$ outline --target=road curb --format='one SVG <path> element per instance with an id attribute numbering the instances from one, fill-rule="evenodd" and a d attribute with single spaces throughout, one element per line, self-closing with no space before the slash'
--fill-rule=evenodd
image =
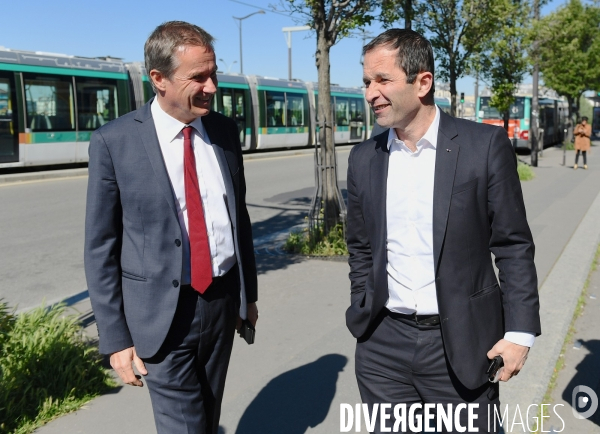
<path id="1" fill-rule="evenodd" d="M 33 172 L 8 174 L 0 175 L 0 186 L 3 185 L 27 182 L 43 180 L 62 179 L 76 177 L 88 176 L 88 168 L 78 168 L 76 169 L 69 169 Z"/>
<path id="2" fill-rule="evenodd" d="M 600 227 L 597 223 L 600 218 L 600 194 L 598 194 L 555 264 L 540 289 L 540 312 L 542 328 L 542 335 L 538 337 L 522 372 L 507 383 L 501 383 L 501 402 L 509 406 L 508 417 L 511 421 L 518 405 L 524 420 L 529 418 L 531 428 L 535 426 L 534 418 L 537 414 L 552 376 L 577 305 L 578 300 L 588 276 L 600 239 Z M 527 409 L 532 404 L 538 405 L 526 415 Z"/>

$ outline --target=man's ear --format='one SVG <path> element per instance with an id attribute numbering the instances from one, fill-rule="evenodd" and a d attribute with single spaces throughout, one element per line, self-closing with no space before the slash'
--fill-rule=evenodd
<path id="1" fill-rule="evenodd" d="M 159 71 L 155 69 L 152 69 L 149 74 L 150 78 L 153 82 L 155 87 L 158 91 L 164 92 L 166 89 L 166 82 L 168 79 Z"/>
<path id="2" fill-rule="evenodd" d="M 433 85 L 433 73 L 426 71 L 421 72 L 417 75 L 416 82 L 419 87 L 418 94 L 419 98 L 423 98 L 428 94 L 431 89 Z"/>

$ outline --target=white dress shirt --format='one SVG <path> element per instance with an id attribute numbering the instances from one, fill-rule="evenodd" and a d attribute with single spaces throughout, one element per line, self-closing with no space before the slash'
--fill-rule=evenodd
<path id="1" fill-rule="evenodd" d="M 193 127 L 192 141 L 196 163 L 196 168 L 204 213 L 211 257 L 213 277 L 224 275 L 236 262 L 233 240 L 232 229 L 226 204 L 227 197 L 223 178 L 217 158 L 200 117 L 188 124 Z M 185 193 L 184 166 L 184 140 L 182 130 L 186 125 L 172 117 L 161 108 L 156 97 L 150 106 L 162 154 L 175 196 L 179 222 L 182 234 L 183 264 L 181 284 L 190 284 L 191 280 L 190 267 L 190 251 L 188 229 L 188 218 Z"/>
<path id="2" fill-rule="evenodd" d="M 387 265 L 389 298 L 385 306 L 391 311 L 405 314 L 432 315 L 439 314 L 437 300 L 433 251 L 433 200 L 436 151 L 440 118 L 440 109 L 436 105 L 436 115 L 425 134 L 416 144 L 416 150 L 414 154 L 398 136 L 393 128 L 389 129 L 388 146 L 390 150 L 387 183 L 386 203 L 387 233 Z M 515 331 L 505 333 L 504 337 L 511 342 L 531 347 L 535 339 L 533 334 Z"/>

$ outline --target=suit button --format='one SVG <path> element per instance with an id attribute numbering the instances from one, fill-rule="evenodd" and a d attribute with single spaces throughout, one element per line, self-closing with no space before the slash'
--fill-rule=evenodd
<path id="1" fill-rule="evenodd" d="M 180 285 L 179 284 L 178 280 L 173 280 L 172 283 L 175 288 L 176 288 Z"/>
<path id="2" fill-rule="evenodd" d="M 175 240 L 175 245 L 178 247 L 182 246 L 181 245 L 181 241 L 178 239 Z"/>

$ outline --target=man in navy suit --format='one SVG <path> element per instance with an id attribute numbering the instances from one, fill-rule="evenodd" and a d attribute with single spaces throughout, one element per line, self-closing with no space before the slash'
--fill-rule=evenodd
<path id="1" fill-rule="evenodd" d="M 377 403 L 416 405 L 433 404 L 479 404 L 475 425 L 482 432 L 488 432 L 488 411 L 499 404 L 498 383 L 489 382 L 486 372 L 492 358 L 501 355 L 505 366 L 499 373 L 501 381 L 507 381 L 521 370 L 536 336 L 541 333 L 533 241 L 527 222 L 514 153 L 504 129 L 450 117 L 434 105 L 434 64 L 432 47 L 425 38 L 412 30 L 390 29 L 364 47 L 364 79 L 367 100 L 384 132 L 354 147 L 349 155 L 347 243 L 350 256 L 351 304 L 346 313 L 347 326 L 356 338 L 356 374 L 362 399 L 372 410 Z M 461 426 L 466 426 L 467 410 L 460 413 Z M 500 282 L 496 278 L 490 252 L 494 255 Z"/>
<path id="2" fill-rule="evenodd" d="M 257 284 L 251 225 L 246 207 L 243 162 L 237 128 L 234 121 L 210 110 L 212 100 L 217 90 L 216 67 L 212 36 L 196 25 L 175 21 L 165 23 L 156 28 L 145 43 L 145 59 L 156 97 L 140 109 L 119 118 L 96 130 L 91 138 L 85 236 L 85 268 L 90 296 L 98 327 L 101 353 L 110 354 L 111 365 L 125 383 L 142 387 L 141 377 L 134 374 L 132 364 L 144 375 L 149 387 L 158 433 L 217 433 L 224 386 L 235 330 L 244 318 L 255 324 L 257 319 Z"/>

